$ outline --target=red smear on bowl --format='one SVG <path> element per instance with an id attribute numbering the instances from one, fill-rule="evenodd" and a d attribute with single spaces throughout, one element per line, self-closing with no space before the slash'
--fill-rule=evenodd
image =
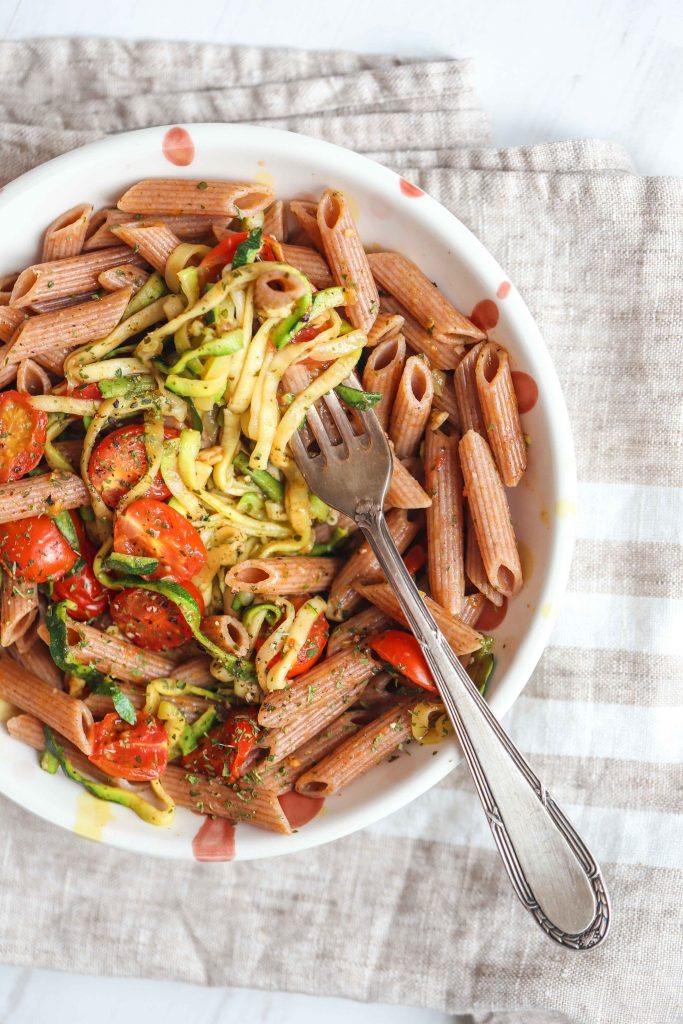
<path id="1" fill-rule="evenodd" d="M 320 812 L 325 802 L 324 798 L 313 798 L 298 793 L 293 790 L 278 797 L 284 813 L 292 828 L 297 828 L 306 824 Z"/>
<path id="2" fill-rule="evenodd" d="M 192 841 L 192 849 L 194 857 L 197 861 L 208 862 L 222 862 L 234 860 L 235 855 L 235 826 L 233 822 L 227 819 L 206 817 Z"/>
<path id="3" fill-rule="evenodd" d="M 499 318 L 499 311 L 495 302 L 490 299 L 485 299 L 476 304 L 469 318 L 480 330 L 487 332 L 497 325 Z"/>
<path id="4" fill-rule="evenodd" d="M 194 143 L 189 133 L 184 127 L 174 126 L 167 131 L 163 139 L 162 148 L 163 154 L 169 162 L 177 166 L 187 166 L 192 163 L 195 153 Z"/>
<path id="5" fill-rule="evenodd" d="M 511 375 L 517 399 L 519 412 L 524 413 L 528 412 L 536 405 L 539 394 L 538 386 L 533 378 L 527 373 L 520 371 L 512 371 Z"/>
<path id="6" fill-rule="evenodd" d="M 509 294 L 511 290 L 511 282 L 506 280 L 501 283 L 498 287 L 496 293 L 496 297 L 500 299 L 505 299 Z"/>
<path id="7" fill-rule="evenodd" d="M 497 628 L 503 621 L 507 613 L 507 598 L 503 598 L 503 604 L 499 607 L 486 600 L 481 613 L 476 623 L 476 627 L 478 631 L 488 632 Z"/>
<path id="8" fill-rule="evenodd" d="M 403 195 L 410 198 L 419 198 L 425 194 L 422 189 L 403 178 L 400 178 L 399 186 Z"/>

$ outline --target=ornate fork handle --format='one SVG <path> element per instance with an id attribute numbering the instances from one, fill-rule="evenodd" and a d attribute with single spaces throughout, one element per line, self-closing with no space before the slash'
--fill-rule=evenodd
<path id="1" fill-rule="evenodd" d="M 373 550 L 394 591 L 429 664 L 441 696 L 453 724 L 509 878 L 523 905 L 531 912 L 547 935 L 562 945 L 580 950 L 595 947 L 606 937 L 610 920 L 609 899 L 599 868 L 585 844 L 504 731 L 453 652 L 426 607 L 393 542 L 381 508 L 373 502 L 361 501 L 357 506 L 355 518 Z"/>

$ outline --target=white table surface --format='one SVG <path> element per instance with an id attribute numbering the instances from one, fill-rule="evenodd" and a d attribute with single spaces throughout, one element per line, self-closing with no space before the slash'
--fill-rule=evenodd
<path id="1" fill-rule="evenodd" d="M 320 0 L 296 0 L 295 5 L 276 0 L 203 0 L 198 18 L 189 15 L 187 0 L 118 0 L 112 4 L 95 4 L 90 0 L 0 0 L 0 38 L 17 39 L 40 36 L 92 35 L 203 40 L 228 43 L 336 48 L 419 56 L 466 56 L 476 59 L 481 102 L 492 113 L 495 145 L 519 145 L 543 140 L 595 136 L 617 140 L 629 150 L 639 173 L 683 175 L 683 4 L 678 0 L 574 0 L 570 5 L 537 0 L 418 0 L 344 0 L 340 5 Z M 252 1024 L 343 1024 L 352 1013 L 356 1024 L 441 1024 L 450 1018 L 437 1012 L 239 989 L 199 989 L 179 983 L 97 978 L 0 966 L 0 1024 L 92 1024 L 95 1015 L 99 1024 L 148 1021 L 150 1012 L 165 1024 L 248 1022 Z"/>

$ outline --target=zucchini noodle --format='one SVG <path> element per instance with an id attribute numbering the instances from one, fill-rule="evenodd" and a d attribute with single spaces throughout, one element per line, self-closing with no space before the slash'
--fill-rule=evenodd
<path id="1" fill-rule="evenodd" d="M 71 463 L 59 450 L 54 447 L 53 443 L 68 426 L 78 421 L 76 417 L 72 417 L 57 415 L 55 419 L 48 424 L 44 451 L 46 461 L 52 470 L 60 470 L 68 472 L 73 472 L 74 468 Z"/>
<path id="2" fill-rule="evenodd" d="M 295 618 L 295 610 L 290 601 L 285 598 L 278 598 L 273 602 L 281 611 L 282 617 L 275 629 L 266 639 L 257 654 L 255 660 L 256 673 L 259 685 L 264 692 L 268 692 L 269 664 L 276 655 L 281 652 L 284 643 L 290 631 Z M 284 680 L 281 686 L 272 686 L 273 689 L 281 689 L 284 685 Z"/>
<path id="3" fill-rule="evenodd" d="M 443 704 L 417 703 L 411 713 L 411 731 L 413 736 L 420 744 L 427 745 L 437 744 L 452 734 L 452 728 Z"/>
<path id="4" fill-rule="evenodd" d="M 325 613 L 328 603 L 322 598 L 317 596 L 306 601 L 296 613 L 279 648 L 281 657 L 277 663 L 265 672 L 264 682 L 259 674 L 259 682 L 266 692 L 282 689 L 287 685 L 287 674 L 296 662 L 300 651 L 305 644 L 312 627 L 320 615 Z M 256 660 L 258 675 L 258 654 Z"/>

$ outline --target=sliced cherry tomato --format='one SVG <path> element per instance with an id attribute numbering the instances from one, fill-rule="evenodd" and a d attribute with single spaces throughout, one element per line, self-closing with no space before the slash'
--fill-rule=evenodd
<path id="1" fill-rule="evenodd" d="M 426 554 L 424 548 L 421 544 L 416 543 L 403 555 L 403 560 L 406 568 L 411 575 L 416 574 L 424 565 L 426 561 Z"/>
<path id="2" fill-rule="evenodd" d="M 182 758 L 183 766 L 193 771 L 213 777 L 223 778 L 228 781 L 234 781 L 241 777 L 256 753 L 255 745 L 260 731 L 257 719 L 258 708 L 244 708 L 230 713 L 224 722 L 212 729 L 200 740 L 196 749 Z"/>
<path id="3" fill-rule="evenodd" d="M 329 636 L 329 623 L 322 612 L 314 622 L 304 643 L 298 653 L 296 661 L 287 674 L 286 678 L 291 679 L 310 669 L 322 656 Z M 282 654 L 278 653 L 271 661 L 267 668 L 269 669 L 280 660 Z"/>
<path id="4" fill-rule="evenodd" d="M 108 590 L 99 581 L 93 572 L 93 562 L 97 549 L 87 536 L 83 523 L 77 512 L 71 510 L 70 515 L 79 540 L 79 554 L 85 563 L 83 567 L 57 581 L 53 588 L 53 597 L 54 601 L 69 600 L 74 607 L 69 608 L 69 616 L 78 621 L 88 621 L 103 614 L 108 605 Z"/>
<path id="5" fill-rule="evenodd" d="M 95 400 L 101 400 L 103 397 L 98 382 L 92 382 L 90 383 L 84 383 L 68 389 L 68 394 L 80 399 Z"/>
<path id="6" fill-rule="evenodd" d="M 204 256 L 198 267 L 205 272 L 204 276 L 205 280 L 209 279 L 210 272 L 223 267 L 232 262 L 237 248 L 242 243 L 248 239 L 249 234 L 246 230 L 229 235 L 224 238 Z M 273 261 L 275 257 L 271 245 L 271 240 L 269 236 L 264 236 L 259 255 L 261 260 Z"/>
<path id="7" fill-rule="evenodd" d="M 414 684 L 431 692 L 438 692 L 426 659 L 416 639 L 412 634 L 399 630 L 388 630 L 369 640 L 369 647 L 385 662 L 394 668 Z"/>
<path id="8" fill-rule="evenodd" d="M 29 400 L 30 396 L 12 390 L 0 393 L 0 483 L 18 480 L 37 466 L 43 456 L 46 436 L 48 418 L 46 413 L 33 407 Z"/>
<path id="9" fill-rule="evenodd" d="M 111 712 L 94 724 L 92 736 L 92 752 L 89 758 L 92 763 L 108 775 L 131 781 L 148 781 L 156 779 L 163 773 L 168 763 L 168 740 L 166 730 L 160 721 L 153 716 L 139 716 L 136 725 L 130 726 L 122 721 L 115 712 Z"/>
<path id="10" fill-rule="evenodd" d="M 0 525 L 0 563 L 7 572 L 16 578 L 37 583 L 60 579 L 68 573 L 77 561 L 77 554 L 71 547 L 52 519 L 46 516 L 31 517 Z"/>
<path id="11" fill-rule="evenodd" d="M 206 560 L 206 550 L 198 532 L 185 517 L 169 506 L 152 498 L 142 498 L 132 503 L 116 520 L 114 531 L 114 550 L 120 553 L 153 557 L 159 560 L 159 566 L 152 578 L 169 576 L 181 582 L 190 579 L 200 571 Z"/>
<path id="12" fill-rule="evenodd" d="M 312 340 L 331 326 L 329 320 L 320 325 L 305 327 L 296 333 L 291 339 L 292 343 L 300 343 Z"/>
<path id="13" fill-rule="evenodd" d="M 116 508 L 120 500 L 131 488 L 137 484 L 146 471 L 148 463 L 144 441 L 144 424 L 132 424 L 117 429 L 105 437 L 95 448 L 90 459 L 88 469 L 91 482 L 109 508 Z M 160 473 L 157 474 L 148 493 L 150 497 L 163 500 L 169 497 L 170 493 Z M 178 437 L 180 432 L 167 426 L 164 430 L 164 439 Z"/>
<path id="14" fill-rule="evenodd" d="M 192 639 L 192 633 L 177 604 L 160 594 L 140 588 L 133 588 L 117 592 L 110 604 L 112 619 L 125 637 L 139 647 L 149 650 L 161 651 L 178 647 Z M 203 616 L 204 610 L 204 603 L 198 590 L 190 581 L 184 581 L 182 585 L 196 601 Z"/>

